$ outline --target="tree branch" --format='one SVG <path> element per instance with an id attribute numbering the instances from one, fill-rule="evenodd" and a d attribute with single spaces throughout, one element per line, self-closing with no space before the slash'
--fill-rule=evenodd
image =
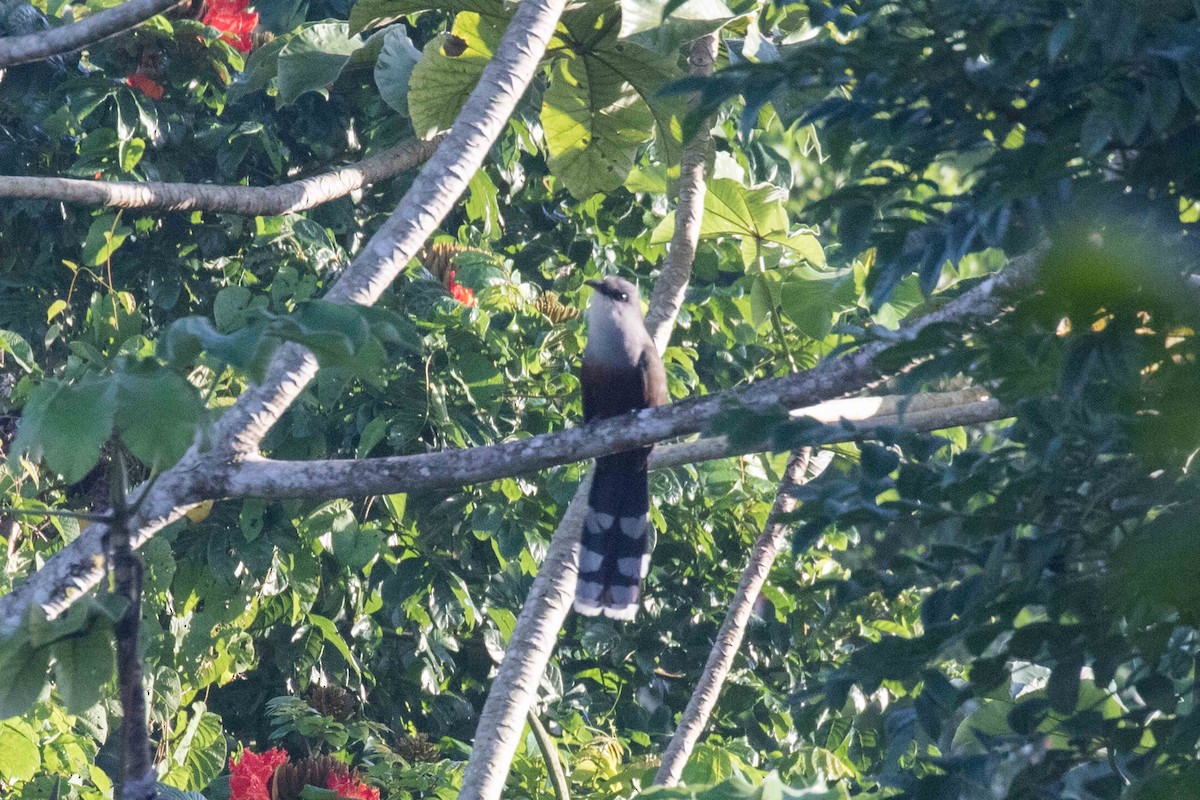
<path id="1" fill-rule="evenodd" d="M 422 454 L 357 460 L 349 459 L 289 462 L 250 457 L 239 462 L 225 482 L 224 499 L 249 497 L 322 499 L 453 488 L 496 480 L 656 443 L 669 436 L 630 435 L 631 425 L 665 416 L 675 406 L 692 407 L 686 402 L 646 411 L 636 416 L 605 420 L 589 425 L 500 444 Z M 813 418 L 820 422 L 871 422 L 867 429 L 848 429 L 830 441 L 860 440 L 881 426 L 904 424 L 918 430 L 930 430 L 1001 418 L 1007 413 L 996 400 L 982 400 L 978 389 L 940 394 L 855 398 L 833 401 L 792 412 L 792 416 Z M 770 442 L 747 442 L 735 450 L 722 436 L 658 448 L 651 455 L 650 467 L 661 468 L 768 449 Z M 712 413 L 678 414 L 690 430 L 676 431 L 671 436 L 700 429 L 724 408 L 719 394 L 710 396 Z"/>
<path id="2" fill-rule="evenodd" d="M 184 183 L 114 182 L 45 177 L 7 176 L 0 178 L 0 197 L 19 198 L 38 198 L 97 206 L 170 211 L 188 211 L 197 210 L 263 216 L 271 216 L 306 210 L 346 195 L 357 189 L 386 179 L 426 161 L 434 152 L 441 138 L 428 141 L 409 140 L 351 166 L 345 166 L 314 176 L 272 187 Z"/>
<path id="3" fill-rule="evenodd" d="M 123 800 L 152 800 L 156 797 L 154 769 L 147 727 L 147 711 L 142 661 L 139 649 L 139 635 L 143 582 L 143 565 L 131 545 L 128 525 L 130 516 L 127 501 L 127 475 L 124 456 L 118 451 L 110 473 L 110 491 L 112 498 L 112 520 L 109 526 L 109 538 L 114 593 L 128 601 L 126 607 L 115 626 L 117 679 L 122 713 L 120 732 L 121 768 L 119 772 L 120 792 L 116 795 Z"/>
<path id="4" fill-rule="evenodd" d="M 449 133 L 392 214 L 325 297 L 338 302 L 372 303 L 408 262 L 465 189 L 536 72 L 566 0 L 522 0 L 490 61 Z M 139 511 L 130 520 L 130 536 L 135 549 L 199 501 L 223 495 L 226 478 L 239 462 L 254 455 L 261 439 L 316 374 L 317 364 L 311 352 L 289 343 L 276 351 L 260 384 L 248 388 L 217 422 L 213 448 L 203 451 L 195 444 L 176 465 L 163 473 L 153 487 L 134 492 Z M 51 619 L 62 613 L 84 592 L 96 585 L 102 575 L 101 540 L 107 528 L 97 523 L 52 556 L 35 575 L 0 600 L 0 636 L 19 625 L 30 605 L 40 605 Z"/>
<path id="5" fill-rule="evenodd" d="M 0 68 L 41 60 L 78 50 L 135 27 L 155 16 L 190 0 L 128 0 L 119 5 L 90 15 L 76 23 L 36 33 L 21 36 L 0 38 Z"/>
<path id="6" fill-rule="evenodd" d="M 785 542 L 788 524 L 780 519 L 795 509 L 796 501 L 790 490 L 821 474 L 832 460 L 832 452 L 822 451 L 813 458 L 811 450 L 805 449 L 791 455 L 762 533 L 755 544 L 735 595 L 695 689 L 664 755 L 653 785 L 671 786 L 677 783 L 692 751 L 707 723 L 743 638 L 756 601 L 779 551 Z"/>
<path id="7" fill-rule="evenodd" d="M 570 800 L 568 781 L 563 769 L 556 745 L 538 716 L 536 708 L 530 708 L 528 715 L 528 721 L 538 747 L 543 757 L 554 793 L 556 800 Z"/>
<path id="8" fill-rule="evenodd" d="M 711 131 L 707 124 L 701 127 L 682 152 L 675 226 L 669 251 L 654 287 L 645 324 L 660 353 L 665 350 L 689 282 L 699 238 L 707 185 L 705 173 L 711 142 Z M 689 57 L 689 74 L 695 78 L 711 75 L 718 50 L 719 32 L 714 32 L 694 42 Z"/>

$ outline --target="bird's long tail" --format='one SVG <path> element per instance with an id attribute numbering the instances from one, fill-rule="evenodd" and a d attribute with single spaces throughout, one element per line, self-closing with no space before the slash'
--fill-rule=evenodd
<path id="1" fill-rule="evenodd" d="M 647 449 L 612 455 L 597 460 L 579 551 L 579 575 L 574 607 L 578 613 L 589 616 L 604 615 L 613 619 L 632 620 L 639 607 L 642 581 L 648 572 L 650 553 L 649 501 L 646 463 Z"/>

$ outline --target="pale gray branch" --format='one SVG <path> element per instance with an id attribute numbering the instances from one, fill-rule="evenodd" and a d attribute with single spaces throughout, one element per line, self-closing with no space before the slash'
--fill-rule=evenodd
<path id="1" fill-rule="evenodd" d="M 670 438 L 653 432 L 631 437 L 630 426 L 670 413 L 671 406 L 648 410 L 638 415 L 499 444 L 424 454 L 355 460 L 350 459 L 292 462 L 245 458 L 226 480 L 224 498 L 260 497 L 269 498 L 300 497 L 319 499 L 445 489 L 486 482 L 617 452 Z M 915 430 L 932 430 L 1000 418 L 1007 413 L 996 400 L 980 400 L 978 389 L 958 392 L 926 394 L 910 398 L 896 396 L 855 398 L 833 401 L 791 413 L 828 423 L 861 422 L 870 425 L 836 430 L 824 443 L 862 439 L 881 426 L 904 425 Z M 740 449 L 731 448 L 722 436 L 655 448 L 649 465 L 655 469 L 763 450 L 769 442 L 744 443 Z M 701 429 L 714 415 L 701 413 L 694 418 L 682 415 L 688 429 Z M 710 395 L 708 408 L 721 411 L 721 395 Z"/>
<path id="2" fill-rule="evenodd" d="M 653 290 L 646 319 L 646 326 L 660 352 L 665 350 L 689 283 L 700 232 L 707 185 L 705 173 L 711 142 L 711 133 L 707 121 L 682 151 L 675 225 L 669 250 Z M 705 77 L 712 73 L 719 42 L 719 32 L 714 32 L 693 43 L 689 58 L 689 74 L 695 77 Z"/>
<path id="3" fill-rule="evenodd" d="M 73 24 L 21 36 L 0 38 L 0 68 L 41 60 L 75 51 L 135 27 L 149 19 L 190 0 L 128 0 L 117 6 L 92 14 Z"/>
<path id="4" fill-rule="evenodd" d="M 480 165 L 536 72 L 566 0 L 522 0 L 492 59 L 437 153 L 429 160 L 400 204 L 326 296 L 332 301 L 370 304 L 407 263 L 453 205 Z M 226 479 L 242 460 L 253 456 L 263 436 L 316 374 L 316 360 L 306 349 L 290 343 L 278 349 L 261 384 L 250 387 L 220 419 L 211 449 L 202 451 L 196 446 L 161 476 L 130 521 L 130 539 L 137 548 L 200 500 L 224 496 Z M 93 525 L 47 561 L 28 581 L 0 599 L 0 635 L 18 626 L 32 604 L 39 606 L 52 618 L 63 612 L 79 595 L 96 585 L 102 573 L 99 555 L 104 525 Z"/>
<path id="5" fill-rule="evenodd" d="M 384 180 L 426 161 L 435 151 L 441 138 L 429 141 L 409 140 L 355 164 L 277 186 L 265 187 L 185 183 L 131 182 L 111 182 L 49 177 L 6 176 L 0 179 L 0 197 L 17 198 L 38 198 L 97 206 L 172 211 L 188 211 L 197 210 L 263 216 L 270 216 L 303 211 L 344 196 L 365 186 Z"/>
<path id="6" fill-rule="evenodd" d="M 722 686 L 731 668 L 756 602 L 776 557 L 784 543 L 789 526 L 782 518 L 795 508 L 797 502 L 790 490 L 823 472 L 832 460 L 832 453 L 824 450 L 813 459 L 811 450 L 805 449 L 791 455 L 763 531 L 753 547 L 738 588 L 698 682 L 665 753 L 653 783 L 668 786 L 676 784 L 715 706 Z"/>

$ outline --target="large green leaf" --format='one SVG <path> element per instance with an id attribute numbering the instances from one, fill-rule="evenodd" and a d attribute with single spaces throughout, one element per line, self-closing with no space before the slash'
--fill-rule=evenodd
<path id="1" fill-rule="evenodd" d="M 802 266 L 790 272 L 781 286 L 781 303 L 783 312 L 795 325 L 800 332 L 814 339 L 823 339 L 830 331 L 834 318 L 840 313 L 855 302 L 857 293 L 852 268 L 825 272 Z"/>
<path id="2" fill-rule="evenodd" d="M 33 647 L 24 636 L 17 634 L 7 637 L 0 637 L 0 675 L 4 676 L 0 683 L 0 721 L 22 714 L 33 705 L 46 687 L 50 656 L 48 648 Z"/>
<path id="3" fill-rule="evenodd" d="M 438 132 L 450 128 L 477 83 L 499 40 L 503 29 L 502 21 L 492 17 L 485 17 L 475 12 L 463 12 L 456 17 L 451 30 L 430 40 L 412 71 L 408 92 L 409 111 L 415 132 L 422 138 L 428 138 Z"/>
<path id="4" fill-rule="evenodd" d="M 682 75 L 675 52 L 665 56 L 660 56 L 634 43 L 621 41 L 613 35 L 601 40 L 582 55 L 586 60 L 598 62 L 619 75 L 635 90 L 649 108 L 654 117 L 656 141 L 660 150 L 659 157 L 668 167 L 678 163 L 682 145 L 682 119 L 685 109 L 683 98 L 678 95 L 660 95 L 662 88 Z"/>
<path id="5" fill-rule="evenodd" d="M 43 458 L 51 469 L 61 474 L 68 483 L 78 482 L 97 464 L 102 447 L 112 432 L 117 403 L 113 382 L 109 379 L 92 377 L 71 385 L 53 381 L 47 382 L 38 388 L 27 403 L 13 448 L 13 455 L 25 454 L 32 460 Z"/>
<path id="6" fill-rule="evenodd" d="M 621 38 L 656 29 L 667 24 L 686 26 L 691 38 L 697 38 L 717 29 L 737 15 L 721 0 L 687 0 L 671 11 L 670 15 L 664 18 L 664 12 L 670 0 L 621 0 L 622 18 L 620 33 Z"/>
<path id="7" fill-rule="evenodd" d="M 201 409 L 201 402 L 196 388 L 174 372 L 158 367 L 143 367 L 120 372 L 115 376 L 118 402 L 115 423 L 122 440 L 132 453 L 145 464 L 161 469 L 171 465 L 180 458 L 193 441 Z"/>
<path id="8" fill-rule="evenodd" d="M 778 187 L 768 184 L 746 187 L 732 178 L 716 178 L 709 182 L 706 194 L 700 234 L 701 238 L 735 236 L 742 239 L 744 259 L 748 267 L 752 261 L 757 245 L 768 244 L 781 246 L 817 267 L 825 265 L 824 253 L 815 235 L 806 232 L 789 233 L 787 213 L 782 203 L 787 194 Z M 665 243 L 670 241 L 674 227 L 674 211 L 663 219 L 651 234 L 652 243 Z"/>
<path id="9" fill-rule="evenodd" d="M 192 715 L 182 733 L 172 743 L 172 748 L 167 759 L 160 766 L 160 779 L 162 783 L 184 791 L 203 790 L 224 768 L 227 749 L 220 716 L 207 711 L 203 703 L 197 702 L 192 705 Z M 180 725 L 185 714 L 180 712 Z"/>
<path id="10" fill-rule="evenodd" d="M 382 48 L 374 69 L 374 78 L 381 97 L 387 105 L 400 114 L 407 116 L 409 112 L 408 97 L 410 82 L 414 68 L 421 57 L 421 53 L 413 44 L 402 26 L 396 26 L 387 30 L 384 35 Z"/>
<path id="11" fill-rule="evenodd" d="M 96 704 L 102 697 L 104 687 L 112 677 L 115 667 L 114 647 L 109 626 L 95 621 L 83 635 L 64 637 L 50 647 L 55 660 L 54 669 L 56 687 L 70 713 L 79 714 Z"/>
<path id="12" fill-rule="evenodd" d="M 293 104 L 299 96 L 310 90 L 326 94 L 328 89 L 337 79 L 353 53 L 363 46 L 362 38 L 350 33 L 348 25 L 343 22 L 319 22 L 308 25 L 292 36 L 280 51 L 277 66 L 280 103 Z"/>
<path id="13" fill-rule="evenodd" d="M 349 21 L 351 32 L 358 33 L 371 27 L 389 24 L 407 15 L 435 9 L 448 13 L 471 12 L 487 17 L 493 17 L 500 20 L 508 20 L 508 15 L 501 0 L 445 0 L 434 4 L 426 0 L 359 0 L 351 10 Z"/>
<path id="14" fill-rule="evenodd" d="M 12 719 L 0 723 L 0 782 L 10 784 L 31 779 L 41 766 L 41 756 L 37 742 L 38 738 L 34 730 L 24 721 Z"/>
<path id="15" fill-rule="evenodd" d="M 598 192 L 610 192 L 621 185 L 632 168 L 639 146 L 650 138 L 653 117 L 647 105 L 628 82 L 601 61 L 572 55 L 561 58 L 555 63 L 551 84 L 544 97 L 541 118 L 545 130 L 550 170 L 576 198 L 584 199 Z"/>

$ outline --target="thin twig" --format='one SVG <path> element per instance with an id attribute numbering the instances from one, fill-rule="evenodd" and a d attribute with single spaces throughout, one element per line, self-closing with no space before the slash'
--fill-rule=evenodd
<path id="1" fill-rule="evenodd" d="M 795 508 L 796 502 L 790 490 L 821 473 L 832 460 L 832 453 L 824 450 L 814 458 L 808 448 L 792 454 L 776 494 L 774 504 L 760 536 L 754 546 L 737 590 L 702 673 L 665 753 L 653 783 L 657 785 L 670 786 L 677 783 L 692 751 L 707 723 L 743 638 L 755 604 L 776 557 L 785 540 L 789 525 L 780 519 Z"/>
<path id="2" fill-rule="evenodd" d="M 539 717 L 536 708 L 531 707 L 528 713 L 528 721 L 538 747 L 543 757 L 554 793 L 557 800 L 570 800 L 569 791 L 569 784 L 559 757 L 557 747 Z"/>

